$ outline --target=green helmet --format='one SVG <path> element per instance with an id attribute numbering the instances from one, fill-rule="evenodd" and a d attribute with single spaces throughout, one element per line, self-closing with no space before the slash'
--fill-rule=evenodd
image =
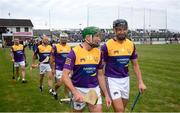
<path id="1" fill-rule="evenodd" d="M 87 27 L 83 29 L 82 34 L 84 40 L 87 35 L 92 35 L 92 37 L 97 34 L 100 33 L 100 29 L 98 27 L 90 26 L 91 27 Z"/>

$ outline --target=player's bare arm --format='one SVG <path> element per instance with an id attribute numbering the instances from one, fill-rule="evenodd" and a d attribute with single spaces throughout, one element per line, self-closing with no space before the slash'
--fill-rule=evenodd
<path id="1" fill-rule="evenodd" d="M 11 61 L 14 62 L 14 56 L 12 48 L 10 49 Z"/>
<path id="2" fill-rule="evenodd" d="M 36 55 L 34 52 L 32 59 L 32 67 L 35 65 Z"/>
<path id="3" fill-rule="evenodd" d="M 146 86 L 143 81 L 142 78 L 141 72 L 139 67 L 138 60 L 137 59 L 133 59 L 132 61 L 133 67 L 133 69 L 135 73 L 138 83 L 138 86 L 141 93 L 143 93 L 146 88 Z"/>
<path id="4" fill-rule="evenodd" d="M 111 105 L 111 100 L 108 93 L 106 86 L 105 78 L 103 72 L 102 68 L 101 70 L 100 68 L 98 71 L 98 79 L 100 87 L 103 92 L 105 96 L 105 99 L 107 107 L 110 107 Z"/>
<path id="5" fill-rule="evenodd" d="M 71 72 L 71 71 L 67 69 L 63 69 L 63 72 L 62 79 L 64 83 L 72 93 L 74 96 L 75 101 L 82 102 L 83 102 L 83 97 L 79 91 L 77 90 L 76 89 L 73 85 L 69 76 L 69 75 Z"/>
<path id="6" fill-rule="evenodd" d="M 51 54 L 50 57 L 50 63 L 53 73 L 55 70 L 55 58 L 53 54 Z M 54 49 L 52 49 L 52 53 L 54 53 Z"/>

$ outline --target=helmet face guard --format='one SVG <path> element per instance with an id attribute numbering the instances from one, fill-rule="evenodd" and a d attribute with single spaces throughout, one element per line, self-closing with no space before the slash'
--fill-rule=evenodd
<path id="1" fill-rule="evenodd" d="M 66 33 L 62 33 L 61 35 L 60 33 L 60 43 L 62 44 L 66 44 L 67 42 L 68 35 Z"/>
<path id="2" fill-rule="evenodd" d="M 86 36 L 88 36 L 88 35 L 92 37 L 92 39 L 95 37 L 101 37 L 101 33 L 99 28 L 98 27 L 90 26 L 92 27 L 87 27 L 83 29 L 82 34 L 83 38 L 92 48 L 97 47 L 99 47 L 99 44 L 95 42 L 90 42 L 86 40 Z"/>

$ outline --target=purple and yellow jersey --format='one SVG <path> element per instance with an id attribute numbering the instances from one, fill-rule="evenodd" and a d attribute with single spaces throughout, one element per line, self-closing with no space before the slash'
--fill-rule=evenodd
<path id="1" fill-rule="evenodd" d="M 35 54 L 38 54 L 39 58 L 39 61 L 45 63 L 49 63 L 49 60 L 45 62 L 43 61 L 47 58 L 50 58 L 50 56 L 52 52 L 52 47 L 49 45 L 45 46 L 41 44 L 41 45 L 38 46 L 36 52 L 35 50 Z"/>
<path id="2" fill-rule="evenodd" d="M 53 47 L 54 50 L 53 55 L 55 59 L 55 66 L 56 70 L 62 70 L 67 56 L 71 49 L 71 47 L 70 46 L 66 44 L 67 45 L 63 46 L 61 44 L 57 44 L 54 46 Z"/>
<path id="3" fill-rule="evenodd" d="M 71 78 L 72 82 L 75 87 L 90 88 L 96 87 L 98 84 L 97 73 L 98 75 L 98 69 L 102 69 L 103 68 L 102 61 L 102 57 L 101 53 L 99 49 L 95 48 L 89 51 L 85 50 L 81 45 L 77 45 L 79 46 L 74 47 L 70 52 L 67 57 L 64 66 L 65 69 L 68 69 L 73 71 L 73 74 Z"/>
<path id="4" fill-rule="evenodd" d="M 24 57 L 25 59 L 24 54 L 24 46 L 21 44 L 17 45 L 13 45 L 11 49 L 14 57 L 14 61 L 16 62 L 20 62 L 25 60 Z"/>
<path id="5" fill-rule="evenodd" d="M 128 65 L 129 61 L 133 59 L 137 59 L 137 54 L 135 46 L 132 41 L 128 40 L 130 39 L 125 39 L 123 43 L 122 44 L 118 43 L 115 39 L 111 39 L 105 43 L 102 47 L 102 49 L 104 60 L 106 63 L 105 71 L 105 75 L 108 77 L 119 78 L 121 78 L 129 76 L 128 73 Z"/>

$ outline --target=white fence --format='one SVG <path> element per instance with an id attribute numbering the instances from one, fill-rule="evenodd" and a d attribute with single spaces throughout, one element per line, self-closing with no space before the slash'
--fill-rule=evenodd
<path id="1" fill-rule="evenodd" d="M 152 41 L 152 44 L 170 44 L 170 41 Z M 147 43 L 147 42 L 136 41 L 133 43 L 138 44 L 150 44 L 150 42 Z M 71 46 L 75 46 L 79 44 L 80 44 L 82 43 L 78 43 L 74 42 L 75 43 L 67 43 Z M 180 41 L 176 42 L 172 42 L 174 45 L 174 43 L 179 44 L 180 44 Z M 102 42 L 101 45 L 102 45 L 106 42 Z"/>

